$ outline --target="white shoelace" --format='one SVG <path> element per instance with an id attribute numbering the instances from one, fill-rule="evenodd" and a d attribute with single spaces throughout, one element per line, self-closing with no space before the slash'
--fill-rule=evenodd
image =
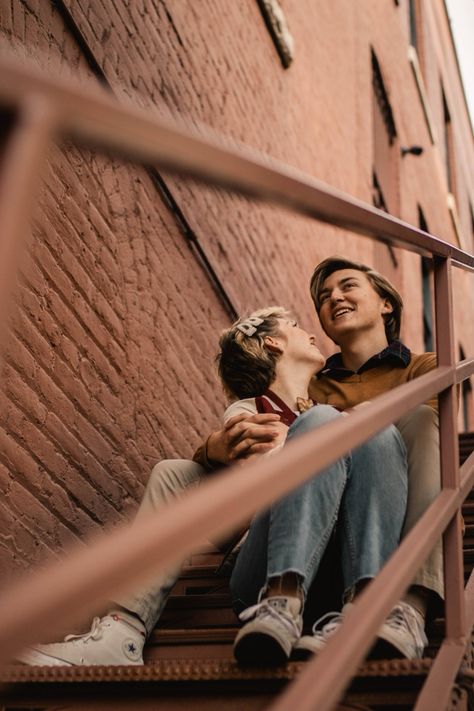
<path id="1" fill-rule="evenodd" d="M 103 628 L 105 620 L 100 620 L 102 619 L 98 617 L 94 617 L 92 623 L 91 628 L 88 633 L 78 634 L 71 634 L 67 635 L 64 639 L 65 642 L 82 639 L 85 642 L 90 639 L 97 640 L 102 636 Z"/>
<path id="2" fill-rule="evenodd" d="M 394 607 L 386 621 L 387 625 L 398 631 L 404 631 L 409 633 L 413 638 L 418 648 L 423 650 L 427 643 L 427 639 L 420 620 L 422 620 L 421 614 L 419 620 L 416 612 L 408 603 L 400 603 Z"/>
<path id="3" fill-rule="evenodd" d="M 314 624 L 312 628 L 313 636 L 320 637 L 325 640 L 334 633 L 335 633 L 342 623 L 344 618 L 343 614 L 339 612 L 328 612 L 319 618 Z M 323 625 L 324 620 L 329 620 Z M 321 626 L 321 630 L 317 628 Z"/>
<path id="4" fill-rule="evenodd" d="M 283 610 L 279 610 L 269 604 L 268 599 L 264 599 L 264 600 L 246 609 L 239 614 L 239 619 L 245 622 L 256 616 L 262 617 L 269 616 L 284 625 L 293 636 L 300 637 L 300 631 L 296 620 L 289 614 Z"/>

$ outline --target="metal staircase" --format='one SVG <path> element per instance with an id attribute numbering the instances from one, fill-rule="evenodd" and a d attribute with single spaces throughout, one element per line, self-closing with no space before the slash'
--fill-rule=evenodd
<path id="1" fill-rule="evenodd" d="M 280 668 L 239 668 L 232 657 L 232 643 L 238 628 L 237 620 L 231 606 L 227 577 L 218 577 L 215 573 L 222 555 L 210 545 L 207 550 L 192 556 L 187 562 L 173 590 L 158 627 L 153 632 L 146 648 L 144 667 L 31 668 L 20 665 L 5 667 L 0 671 L 0 682 L 6 684 L 0 693 L 1 711 L 8 711 L 20 708 L 24 711 L 94 709 L 124 709 L 146 708 L 158 710 L 191 709 L 252 711 L 266 708 L 273 698 L 305 665 L 300 662 L 291 662 Z M 438 617 L 428 628 L 429 644 L 423 660 L 385 660 L 365 662 L 360 668 L 338 709 L 390 709 L 404 711 L 412 709 L 443 638 L 444 620 Z M 450 709 L 474 709 L 474 648 L 472 640 L 451 693 Z M 474 568 L 474 489 L 464 503 L 463 514 L 465 524 L 464 547 L 464 571 L 466 583 Z M 460 464 L 464 462 L 474 449 L 474 432 L 460 435 Z"/>

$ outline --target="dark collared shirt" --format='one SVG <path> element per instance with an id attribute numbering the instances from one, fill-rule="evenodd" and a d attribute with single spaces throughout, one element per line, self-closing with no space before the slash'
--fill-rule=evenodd
<path id="1" fill-rule="evenodd" d="M 410 364 L 411 358 L 411 352 L 401 341 L 397 340 L 388 345 L 387 347 L 367 360 L 357 371 L 353 371 L 343 365 L 341 352 L 336 353 L 328 358 L 324 367 L 317 377 L 326 377 L 333 378 L 337 380 L 348 377 L 354 373 L 360 374 L 366 371 L 379 366 L 383 363 L 389 363 L 396 367 L 405 368 Z"/>

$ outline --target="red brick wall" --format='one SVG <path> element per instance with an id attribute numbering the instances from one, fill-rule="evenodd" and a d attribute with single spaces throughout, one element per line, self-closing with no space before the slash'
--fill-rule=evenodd
<path id="1" fill-rule="evenodd" d="M 218 331 L 229 323 L 229 316 L 147 172 L 70 146 L 52 152 L 35 226 L 30 258 L 24 269 L 12 317 L 12 333 L 7 348 L 1 397 L 0 448 L 0 566 L 6 571 L 36 559 L 132 510 L 154 462 L 164 456 L 190 456 L 195 446 L 217 422 L 224 404 L 212 363 Z M 364 200 L 371 201 L 372 151 L 370 45 L 374 47 L 383 68 L 401 144 L 421 143 L 427 148 L 422 158 L 406 157 L 400 167 L 400 212 L 403 219 L 417 223 L 417 203 L 422 205 L 431 230 L 448 241 L 455 237 L 445 205 L 442 178 L 432 178 L 439 159 L 429 137 L 407 59 L 407 34 L 403 4 L 342 1 L 335 4 L 281 0 L 296 45 L 295 62 L 284 72 L 255 2 L 169 0 L 134 2 L 123 0 L 66 0 L 66 5 L 114 92 L 159 114 L 177 116 L 194 125 L 208 124 L 233 140 L 242 141 Z M 295 309 L 305 327 L 318 329 L 305 285 L 316 262 L 334 251 L 371 262 L 375 253 L 372 242 L 279 210 L 164 175 L 177 204 L 213 264 L 238 311 L 269 303 L 282 303 Z M 46 0 L 4 0 L 0 5 L 0 31 L 18 54 L 30 57 L 48 71 L 96 81 L 85 56 L 61 14 Z M 399 265 L 395 278 L 409 305 L 403 336 L 412 347 L 422 350 L 420 258 L 398 251 Z M 465 304 L 473 285 L 463 274 L 457 281 L 460 331 L 465 352 L 473 353 L 474 331 Z M 473 176 L 462 178 L 471 191 Z M 327 353 L 333 347 L 322 340 Z"/>

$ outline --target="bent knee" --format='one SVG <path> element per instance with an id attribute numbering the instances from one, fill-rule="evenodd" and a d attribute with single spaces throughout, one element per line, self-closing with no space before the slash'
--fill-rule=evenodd
<path id="1" fill-rule="evenodd" d="M 200 465 L 193 461 L 187 460 L 163 460 L 156 464 L 151 473 L 146 488 L 166 498 L 174 495 L 178 495 L 184 490 L 193 485 L 198 483 L 204 470 Z"/>
<path id="2" fill-rule="evenodd" d="M 325 404 L 317 405 L 300 414 L 290 428 L 290 430 L 309 430 L 327 423 L 341 416 L 341 413 L 333 407 Z"/>

